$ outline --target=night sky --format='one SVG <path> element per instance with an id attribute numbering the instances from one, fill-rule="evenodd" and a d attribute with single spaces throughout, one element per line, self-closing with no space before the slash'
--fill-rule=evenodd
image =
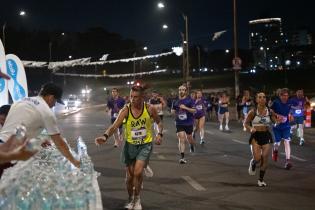
<path id="1" fill-rule="evenodd" d="M 125 38 L 131 38 L 144 45 L 148 46 L 150 52 L 155 53 L 164 48 L 179 45 L 181 39 L 180 32 L 184 30 L 184 23 L 181 13 L 185 13 L 189 19 L 189 34 L 190 44 L 200 44 L 211 49 L 219 49 L 231 48 L 233 45 L 233 16 L 232 12 L 233 0 L 173 0 L 163 1 L 166 6 L 163 11 L 159 11 L 156 6 L 158 1 L 154 0 L 91 0 L 87 1 L 69 0 L 25 0 L 21 1 L 9 0 L 2 0 L 0 8 L 0 24 L 6 23 L 11 26 L 22 27 L 29 29 L 43 29 L 47 30 L 60 29 L 66 31 L 84 31 L 90 27 L 100 26 L 111 32 L 119 33 Z M 314 25 L 315 15 L 313 4 L 311 0 L 288 1 L 284 0 L 237 0 L 238 4 L 238 26 L 240 47 L 244 48 L 248 48 L 248 21 L 263 17 L 278 17 L 282 18 L 284 27 L 294 28 L 307 27 L 313 30 L 315 29 Z M 213 33 L 222 30 L 228 31 L 217 40 L 211 43 L 211 37 Z M 22 9 L 27 12 L 27 16 L 21 18 L 17 13 Z M 161 26 L 165 22 L 169 27 L 167 31 L 163 31 Z"/>

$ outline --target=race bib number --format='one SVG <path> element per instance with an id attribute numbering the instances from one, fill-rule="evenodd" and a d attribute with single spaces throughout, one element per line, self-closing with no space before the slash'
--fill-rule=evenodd
<path id="1" fill-rule="evenodd" d="M 295 109 L 295 114 L 301 114 L 302 112 L 302 110 L 301 109 L 297 109 L 296 111 Z"/>
<path id="2" fill-rule="evenodd" d="M 196 108 L 198 110 L 202 110 L 203 108 L 203 106 L 201 105 L 197 105 Z"/>
<path id="3" fill-rule="evenodd" d="M 186 120 L 187 118 L 187 114 L 186 113 L 182 113 L 178 115 L 179 120 Z"/>
<path id="4" fill-rule="evenodd" d="M 118 116 L 118 113 L 114 113 L 113 116 L 115 118 L 119 117 Z"/>
<path id="5" fill-rule="evenodd" d="M 131 136 L 133 140 L 145 139 L 147 135 L 147 133 L 145 129 L 139 129 L 137 130 L 132 130 L 131 132 Z"/>

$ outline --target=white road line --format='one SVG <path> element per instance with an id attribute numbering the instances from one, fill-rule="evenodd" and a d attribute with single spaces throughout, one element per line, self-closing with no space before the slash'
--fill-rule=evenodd
<path id="1" fill-rule="evenodd" d="M 235 139 L 233 139 L 231 140 L 237 143 L 243 144 L 247 144 L 249 143 L 245 142 Z"/>
<path id="2" fill-rule="evenodd" d="M 206 130 L 205 133 L 212 135 L 214 135 L 214 132 Z"/>
<path id="3" fill-rule="evenodd" d="M 206 189 L 197 182 L 194 180 L 189 176 L 182 176 L 183 179 L 189 183 L 192 187 L 198 191 L 206 191 Z"/>
<path id="4" fill-rule="evenodd" d="M 164 155 L 157 155 L 158 160 L 159 159 L 164 160 L 166 159 Z"/>
<path id="5" fill-rule="evenodd" d="M 302 162 L 306 162 L 307 160 L 302 158 L 296 157 L 298 156 L 291 155 L 291 158 Z M 281 153 L 281 154 L 285 156 L 285 153 Z"/>

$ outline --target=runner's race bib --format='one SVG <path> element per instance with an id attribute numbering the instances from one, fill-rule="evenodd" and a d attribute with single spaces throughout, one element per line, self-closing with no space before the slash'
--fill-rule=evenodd
<path id="1" fill-rule="evenodd" d="M 298 115 L 302 113 L 302 110 L 301 109 L 297 109 L 296 111 L 295 109 L 295 114 L 299 114 Z"/>
<path id="2" fill-rule="evenodd" d="M 133 141 L 138 141 L 146 138 L 147 134 L 146 129 L 142 128 L 136 130 L 132 130 L 131 132 L 131 136 Z"/>
<path id="3" fill-rule="evenodd" d="M 187 118 L 187 114 L 186 113 L 182 113 L 178 115 L 179 120 L 186 120 Z"/>
<path id="4" fill-rule="evenodd" d="M 202 110 L 203 108 L 203 106 L 201 105 L 197 105 L 196 108 L 198 110 Z"/>
<path id="5" fill-rule="evenodd" d="M 118 113 L 114 113 L 113 116 L 115 118 L 119 117 L 118 116 Z"/>

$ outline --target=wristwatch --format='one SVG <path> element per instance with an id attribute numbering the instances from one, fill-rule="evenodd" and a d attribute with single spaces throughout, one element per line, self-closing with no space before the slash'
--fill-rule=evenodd
<path id="1" fill-rule="evenodd" d="M 108 134 L 104 133 L 103 136 L 105 137 L 105 141 L 107 141 L 108 137 L 109 137 Z"/>

